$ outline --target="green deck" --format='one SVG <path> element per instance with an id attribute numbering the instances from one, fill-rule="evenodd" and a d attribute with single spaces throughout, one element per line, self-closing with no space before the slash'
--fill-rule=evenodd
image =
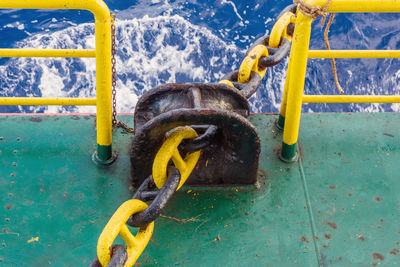
<path id="1" fill-rule="evenodd" d="M 156 220 L 154 236 L 136 265 L 150 266 L 400 266 L 400 115 L 391 113 L 370 114 L 303 114 L 300 137 L 301 161 L 293 164 L 281 163 L 276 154 L 280 147 L 281 135 L 274 128 L 275 115 L 252 115 L 251 119 L 258 129 L 262 145 L 260 168 L 260 188 L 249 190 L 195 190 L 189 193 L 187 188 L 177 193 L 163 215 L 182 219 L 195 218 L 185 223 L 163 217 Z M 1 129 L 0 134 L 0 197 L 2 212 L 0 219 L 0 266 L 86 266 L 95 254 L 97 239 L 102 229 L 117 207 L 133 195 L 129 190 L 129 151 L 131 134 L 123 134 L 120 129 L 114 133 L 114 149 L 120 153 L 116 164 L 109 168 L 99 168 L 92 163 L 91 156 L 96 147 L 95 116 L 0 116 Z M 131 124 L 133 119 L 129 116 L 122 117 Z M 37 236 L 39 241 L 27 242 Z"/>

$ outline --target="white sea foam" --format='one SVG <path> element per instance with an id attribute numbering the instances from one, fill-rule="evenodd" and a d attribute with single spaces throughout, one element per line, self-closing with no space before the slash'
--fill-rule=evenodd
<path id="1" fill-rule="evenodd" d="M 166 83 L 197 81 L 207 82 L 216 81 L 225 73 L 233 70 L 238 62 L 236 55 L 239 51 L 234 44 L 227 43 L 219 38 L 206 28 L 193 25 L 178 15 L 152 18 L 146 16 L 140 19 L 135 19 L 116 21 L 117 31 L 117 88 L 118 112 L 132 112 L 139 96 L 151 88 Z M 45 58 L 17 58 L 9 60 L 5 65 L 0 66 L 0 83 L 3 89 L 0 93 L 3 96 L 64 97 L 95 97 L 95 59 Z M 95 44 L 94 33 L 94 24 L 88 23 L 54 32 L 36 34 L 17 44 L 16 47 L 23 47 L 53 49 L 69 48 L 78 49 L 93 49 Z M 19 107 L 21 112 L 95 112 L 94 107 Z"/>
<path id="2" fill-rule="evenodd" d="M 240 15 L 238 11 L 236 6 L 233 1 L 223 0 L 221 0 L 221 4 L 230 4 L 234 10 L 235 13 L 240 20 L 243 21 L 243 19 Z"/>
<path id="3" fill-rule="evenodd" d="M 205 27 L 193 25 L 179 15 L 136 18 L 116 21 L 117 31 L 117 84 L 118 112 L 133 112 L 137 99 L 146 91 L 161 84 L 179 82 L 216 82 L 226 73 L 237 69 L 246 51 L 238 48 L 233 42 L 227 42 L 223 40 L 224 33 L 228 34 L 230 29 L 218 30 L 214 33 Z M 11 59 L 0 67 L 0 96 L 63 97 L 95 97 L 95 59 L 35 58 Z M 95 44 L 93 23 L 84 23 L 63 30 L 34 34 L 15 46 L 20 47 L 58 49 L 56 48 L 93 49 Z M 369 70 L 355 71 L 350 67 L 339 74 L 347 94 L 400 94 L 400 70 L 394 76 L 391 71 L 382 72 L 382 76 L 378 79 L 376 74 L 369 75 L 367 81 L 362 74 Z M 284 62 L 268 69 L 263 84 L 255 96 L 250 99 L 252 112 L 278 112 L 282 96 L 288 61 L 287 57 Z M 310 61 L 311 66 L 307 74 L 305 92 L 313 94 L 329 94 L 336 93 L 334 84 L 328 84 L 332 80 L 330 66 L 328 60 L 323 66 L 321 60 Z M 304 106 L 304 111 L 369 111 L 373 112 L 388 111 L 400 111 L 400 104 L 348 104 L 340 106 L 314 105 Z M 22 107 L 18 108 L 22 112 L 95 112 L 95 107 Z M 233 38 L 238 43 L 243 42 L 250 43 L 254 36 L 240 35 L 236 32 Z M 17 28 L 20 24 L 11 24 L 5 26 Z"/>

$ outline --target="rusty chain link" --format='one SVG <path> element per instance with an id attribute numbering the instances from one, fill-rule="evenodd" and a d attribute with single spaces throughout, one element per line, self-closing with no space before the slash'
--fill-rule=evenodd
<path id="1" fill-rule="evenodd" d="M 115 59 L 116 53 L 116 44 L 115 35 L 116 31 L 115 22 L 115 14 L 111 14 L 111 49 L 112 55 L 111 59 L 112 67 L 112 123 L 114 127 L 117 123 L 116 116 L 116 57 Z"/>
<path id="2" fill-rule="evenodd" d="M 111 49 L 112 55 L 111 59 L 112 69 L 112 126 L 116 128 L 121 127 L 125 130 L 130 133 L 134 133 L 134 129 L 129 127 L 123 122 L 119 120 L 119 122 L 116 117 L 117 113 L 116 104 L 116 39 L 115 14 L 111 14 Z"/>
<path id="3" fill-rule="evenodd" d="M 174 150 L 168 149 L 160 149 L 153 166 L 153 174 L 143 181 L 143 182 L 132 198 L 146 206 L 128 216 L 125 221 L 121 223 L 121 229 L 119 233 L 123 238 L 128 236 L 126 224 L 143 229 L 153 223 L 155 219 L 159 217 L 169 200 L 189 176 L 195 166 L 200 155 L 200 150 L 208 146 L 218 132 L 218 127 L 210 124 L 204 134 L 199 137 L 194 129 L 190 130 L 195 133 L 187 134 L 188 129 L 177 135 L 174 142 L 167 142 L 172 136 L 168 137 L 164 144 L 169 143 L 166 147 L 174 146 Z M 276 46 L 270 45 L 270 35 L 258 39 L 250 48 L 242 65 L 238 71 L 227 74 L 221 82 L 237 88 L 247 98 L 254 94 L 259 86 L 267 68 L 277 64 L 283 60 L 289 52 L 293 33 L 293 21 L 287 21 L 281 28 L 282 32 L 274 37 Z M 121 127 L 127 131 L 133 133 L 134 129 L 130 128 L 121 121 L 117 121 L 116 98 L 116 37 L 115 14 L 111 14 L 111 36 L 112 102 L 112 124 L 114 128 Z M 123 246 L 113 247 L 111 253 L 102 253 L 100 261 L 107 262 L 107 266 L 121 266 L 127 263 L 134 263 L 137 258 L 133 259 L 131 251 L 129 244 L 126 250 Z M 293 5 L 285 9 L 286 13 L 294 11 L 298 5 Z M 181 158 L 180 153 L 191 155 L 193 159 L 189 160 Z M 102 266 L 97 258 L 88 266 Z M 169 168 L 168 163 L 172 159 L 176 168 Z M 148 207 L 144 202 L 152 202 Z M 246 79 L 240 78 L 245 73 Z M 148 241 L 147 242 L 142 244 L 144 249 Z M 124 240 L 128 244 L 129 240 Z M 102 238 L 100 235 L 99 242 Z"/>
<path id="4" fill-rule="evenodd" d="M 153 165 L 153 174 L 144 180 L 132 198 L 121 205 L 111 218 L 99 238 L 98 245 L 98 255 L 89 265 L 89 267 L 122 266 L 129 266 L 136 261 L 147 244 L 153 230 L 154 221 L 159 217 L 173 195 L 186 180 L 197 163 L 201 152 L 198 150 L 189 152 L 185 152 L 186 155 L 184 159 L 180 157 L 180 152 L 184 150 L 192 150 L 202 148 L 208 143 L 210 136 L 214 136 L 217 131 L 217 127 L 211 125 L 203 135 L 199 136 L 193 128 L 188 126 L 184 127 L 176 127 L 166 135 L 166 139 L 156 155 Z M 146 238 L 136 236 L 131 238 L 136 239 L 133 243 L 140 244 L 140 249 L 131 246 L 132 242 L 127 238 L 128 234 L 124 234 L 127 230 L 125 223 L 130 226 L 140 228 Z M 114 233 L 121 235 L 127 245 L 127 248 L 120 246 L 113 248 L 108 254 L 108 250 L 116 236 L 109 237 Z M 129 205 L 129 201 L 135 201 L 145 206 L 132 213 L 130 209 L 120 207 Z M 192 144 L 188 143 L 182 144 L 183 140 L 198 140 Z M 171 158 L 176 167 L 167 166 Z M 165 182 L 161 174 L 165 171 Z M 118 228 L 117 232 L 109 228 Z M 168 153 L 174 150 L 178 153 Z M 147 207 L 146 202 L 152 202 Z M 101 265 L 102 261 L 106 265 Z M 184 148 L 180 147 L 181 143 Z"/>
<path id="5" fill-rule="evenodd" d="M 219 83 L 223 83 L 234 87 L 240 91 L 246 98 L 250 98 L 257 90 L 261 84 L 263 78 L 268 67 L 271 67 L 279 63 L 289 54 L 291 46 L 291 39 L 293 35 L 295 16 L 297 8 L 297 4 L 292 4 L 284 9 L 280 14 L 272 30 L 270 35 L 266 35 L 256 40 L 256 42 L 251 45 L 238 71 L 236 71 L 226 74 Z"/>

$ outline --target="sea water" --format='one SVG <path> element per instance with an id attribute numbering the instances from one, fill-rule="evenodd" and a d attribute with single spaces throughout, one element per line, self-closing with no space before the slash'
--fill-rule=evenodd
<path id="1" fill-rule="evenodd" d="M 132 112 L 139 97 L 145 92 L 161 84 L 180 82 L 218 82 L 225 73 L 238 69 L 247 50 L 254 40 L 270 32 L 280 11 L 292 1 L 260 1 L 218 0 L 214 1 L 146 0 L 131 1 L 111 0 L 105 2 L 116 16 L 117 68 L 117 90 L 118 112 Z M 1 58 L 0 63 L 0 97 L 95 97 L 95 60 L 86 58 L 81 59 L 63 58 Z M 90 12 L 81 10 L 0 10 L 0 48 L 27 48 L 94 49 L 94 18 Z M 369 14 L 359 13 L 355 14 L 336 14 L 329 36 L 332 49 L 400 49 L 400 14 Z M 400 63 L 398 59 L 337 59 L 338 78 L 346 94 L 387 95 L 400 94 Z M 258 92 L 250 99 L 252 112 L 279 112 L 288 61 L 287 57 L 282 63 L 269 69 Z M 305 94 L 338 94 L 334 81 L 329 59 L 311 59 L 308 63 L 305 86 Z M 400 111 L 400 104 L 303 104 L 303 112 L 335 111 L 342 112 L 356 111 L 385 112 Z M 95 107 L 23 106 L 0 106 L 0 112 L 48 112 L 52 113 L 67 112 L 95 112 Z M 325 49 L 323 39 L 323 29 L 320 24 L 321 19 L 317 19 L 313 24 L 310 49 Z"/>

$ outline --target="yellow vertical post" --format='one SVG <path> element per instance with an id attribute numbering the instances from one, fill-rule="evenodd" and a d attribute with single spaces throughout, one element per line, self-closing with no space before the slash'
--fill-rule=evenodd
<path id="1" fill-rule="evenodd" d="M 112 152 L 112 138 L 111 77 L 111 18 L 109 10 L 106 4 L 101 0 L 37 0 L 33 1 L 23 0 L 2 0 L 0 3 L 0 8 L 22 8 L 37 9 L 41 8 L 46 9 L 86 9 L 93 13 L 95 17 L 95 26 L 96 48 L 95 52 L 96 60 L 96 95 L 97 117 L 97 140 L 98 148 L 93 156 L 96 162 L 103 165 L 111 164 L 116 159 Z M 94 50 L 60 50 L 40 51 L 31 49 L 19 51 L 13 50 L 2 50 L 0 53 L 13 53 L 13 56 L 61 56 L 65 54 L 65 56 L 79 56 L 92 57 Z M 54 99 L 49 99 L 52 101 L 58 101 Z"/>
<path id="2" fill-rule="evenodd" d="M 290 162 L 297 160 L 297 144 L 300 120 L 305 77 L 308 55 L 309 43 L 310 39 L 312 18 L 306 16 L 299 11 L 298 10 L 295 29 L 292 43 L 291 58 L 289 65 L 289 85 L 287 94 L 287 103 L 284 126 L 283 140 L 282 145 L 281 158 L 283 161 Z"/>
<path id="3" fill-rule="evenodd" d="M 96 46 L 96 82 L 97 90 L 96 96 L 97 102 L 97 143 L 98 147 L 95 156 L 96 161 L 101 164 L 106 165 L 111 164 L 115 159 L 112 153 L 112 115 L 111 82 L 111 17 L 109 14 L 107 17 L 97 18 L 95 24 Z"/>

